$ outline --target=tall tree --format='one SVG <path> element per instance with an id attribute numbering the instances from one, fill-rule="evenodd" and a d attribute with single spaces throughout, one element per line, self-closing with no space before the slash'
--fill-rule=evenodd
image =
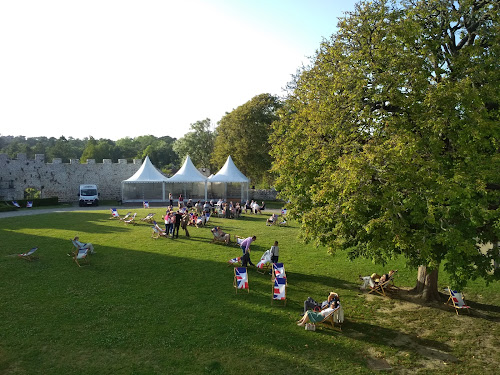
<path id="1" fill-rule="evenodd" d="M 178 155 L 180 160 L 184 160 L 187 155 L 189 155 L 194 165 L 199 168 L 206 167 L 212 169 L 211 158 L 214 147 L 214 144 L 216 133 L 211 130 L 211 120 L 209 118 L 196 122 L 190 125 L 190 131 L 174 143 L 173 149 Z"/>
<path id="2" fill-rule="evenodd" d="M 86 163 L 88 159 L 95 159 L 96 162 L 102 162 L 102 158 L 101 160 L 98 159 L 97 148 L 97 142 L 91 135 L 88 140 L 80 158 L 80 162 L 82 163 Z"/>
<path id="3" fill-rule="evenodd" d="M 282 106 L 280 100 L 275 96 L 268 94 L 260 94 L 223 117 L 219 123 L 212 160 L 216 167 L 220 169 L 230 154 L 238 168 L 255 184 L 271 184 L 271 176 L 269 172 L 271 164 L 269 137 L 271 133 L 271 123 L 277 119 L 276 111 Z"/>
<path id="4" fill-rule="evenodd" d="M 290 92 L 271 139 L 275 161 L 273 168 L 278 176 L 277 187 L 290 202 L 290 213 L 301 220 L 305 240 L 328 246 L 332 251 L 346 249 L 352 257 L 363 256 L 384 263 L 403 253 L 411 266 L 419 267 L 415 291 L 424 299 L 437 299 L 438 270 L 442 262 L 455 287 L 463 287 L 469 279 L 480 277 L 490 280 L 500 275 L 492 273 L 492 259 L 498 260 L 498 250 L 481 254 L 478 243 L 498 242 L 500 233 L 499 116 L 499 10 L 497 1 L 474 1 L 393 1 L 361 2 L 339 22 L 339 31 L 321 45 L 310 67 L 300 72 L 290 87 Z"/>

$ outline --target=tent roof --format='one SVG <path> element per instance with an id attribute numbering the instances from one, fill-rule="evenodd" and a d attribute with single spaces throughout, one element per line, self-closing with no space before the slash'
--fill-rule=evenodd
<path id="1" fill-rule="evenodd" d="M 169 180 L 159 172 L 155 167 L 150 160 L 147 155 L 142 165 L 136 173 L 128 179 L 122 182 L 129 183 L 133 182 L 144 183 L 148 183 L 165 182 Z"/>
<path id="2" fill-rule="evenodd" d="M 222 168 L 213 176 L 209 178 L 209 182 L 233 182 L 244 183 L 244 182 L 248 183 L 249 179 L 244 175 L 242 173 L 235 165 L 231 157 L 232 156 L 228 156 L 226 162 Z"/>
<path id="3" fill-rule="evenodd" d="M 167 182 L 177 183 L 192 182 L 206 182 L 207 178 L 199 171 L 196 168 L 188 155 L 182 167 L 178 171 L 175 175 L 169 178 Z"/>

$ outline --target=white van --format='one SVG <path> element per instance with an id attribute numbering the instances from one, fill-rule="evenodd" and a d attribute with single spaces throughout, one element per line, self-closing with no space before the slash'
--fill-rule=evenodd
<path id="1" fill-rule="evenodd" d="M 87 184 L 81 184 L 79 190 L 79 205 L 80 207 L 89 205 L 93 205 L 98 206 L 99 202 L 99 195 L 97 187 L 97 185 Z"/>

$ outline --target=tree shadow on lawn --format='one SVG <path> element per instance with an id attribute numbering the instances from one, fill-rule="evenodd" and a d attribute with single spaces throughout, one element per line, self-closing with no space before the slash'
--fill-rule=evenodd
<path id="1" fill-rule="evenodd" d="M 449 296 L 443 293 L 439 293 L 442 301 L 434 301 L 430 302 L 419 299 L 409 290 L 405 288 L 399 288 L 386 291 L 387 296 L 392 299 L 407 302 L 424 307 L 429 307 L 445 311 L 453 312 L 455 315 L 455 310 L 451 302 L 448 304 L 446 303 Z M 471 307 L 470 314 L 464 309 L 460 311 L 460 314 L 464 314 L 474 318 L 484 319 L 492 321 L 500 321 L 500 306 L 479 303 L 467 299 L 467 304 Z M 379 296 L 381 298 L 385 297 Z"/>
<path id="2" fill-rule="evenodd" d="M 453 350 L 448 344 L 433 340 L 421 338 L 415 335 L 405 333 L 392 329 L 350 319 L 346 321 L 346 326 L 342 332 L 348 337 L 355 340 L 363 341 L 370 345 L 375 347 L 386 346 L 398 349 L 402 347 L 407 350 L 425 357 L 431 360 L 435 360 L 449 362 L 456 362 L 459 360 L 449 353 Z"/>
<path id="3" fill-rule="evenodd" d="M 88 233 L 90 237 L 94 233 L 98 233 L 102 234 L 120 232 L 128 232 L 133 226 L 124 224 L 123 222 L 116 219 L 109 220 L 109 215 L 101 213 L 64 212 L 60 213 L 52 213 L 33 216 L 29 218 L 23 216 L 22 220 L 2 219 L 2 230 L 14 230 L 14 231 L 26 229 L 37 230 L 52 230 L 54 229 L 72 231 L 76 233 Z M 114 220 L 117 225 L 98 225 L 100 221 L 111 222 Z"/>
<path id="4" fill-rule="evenodd" d="M 29 330 L 43 332 L 39 340 L 50 339 L 55 334 L 67 350 L 77 352 L 81 339 L 94 348 L 96 358 L 102 358 L 108 350 L 151 349 L 154 353 L 166 345 L 176 347 L 183 358 L 192 358 L 193 366 L 208 367 L 214 358 L 225 356 L 227 349 L 235 355 L 242 352 L 258 352 L 260 357 L 256 373 L 264 373 L 274 367 L 280 374 L 292 368 L 295 373 L 326 373 L 331 360 L 339 361 L 341 367 L 363 367 L 363 359 L 349 347 L 340 345 L 338 353 L 319 342 L 317 337 L 296 326 L 290 316 L 290 309 L 272 308 L 270 304 L 271 283 L 268 276 L 259 280 L 251 277 L 251 293 L 235 293 L 232 286 L 233 272 L 218 262 L 144 251 L 128 250 L 111 246 L 100 246 L 98 254 L 91 258 L 91 265 L 80 269 L 60 253 L 59 249 L 66 246 L 66 240 L 29 236 L 28 241 L 43 242 L 47 240 L 53 242 L 37 265 L 48 265 L 35 274 L 33 264 L 24 263 L 23 268 L 7 266 L 17 270 L 8 284 L 17 285 L 20 279 L 27 291 L 19 300 L 19 309 L 28 301 L 38 301 L 30 312 L 38 317 Z M 68 336 L 52 333 L 53 320 L 63 322 L 68 331 L 74 330 L 75 340 Z M 215 346 L 206 350 L 215 355 L 205 362 L 198 357 L 200 341 L 206 345 L 209 341 Z M 23 325 L 21 316 L 14 306 L 9 314 L 12 325 Z M 57 348 L 56 344 L 47 344 L 41 358 L 42 363 Z M 232 373 L 233 360 L 228 356 L 221 366 Z M 92 329 L 81 330 L 81 316 L 91 325 Z M 200 303 L 207 307 L 205 313 L 191 307 Z M 276 346 L 276 337 L 287 337 L 284 344 Z M 15 344 L 24 346 L 23 337 L 14 340 Z M 255 365 L 243 358 L 248 370 Z M 33 360 L 25 356 L 17 364 Z M 6 303 L 17 297 L 11 294 Z M 182 317 L 182 324 L 176 319 L 171 317 Z M 171 354 L 163 353 L 163 359 Z M 31 345 L 38 345 L 36 339 Z M 159 359 L 150 358 L 153 363 Z"/>
<path id="5" fill-rule="evenodd" d="M 220 357 L 231 349 L 226 344 L 244 336 L 242 347 L 234 348 L 235 353 L 258 351 L 263 367 L 271 368 L 273 362 L 282 373 L 292 368 L 295 373 L 328 373 L 329 361 L 338 361 L 340 368 L 352 366 L 367 368 L 362 354 L 344 340 L 332 342 L 331 338 L 340 339 L 340 333 L 318 330 L 316 335 L 294 326 L 301 314 L 302 306 L 298 291 L 311 292 L 293 284 L 316 284 L 315 289 L 344 288 L 349 282 L 328 276 L 307 274 L 299 272 L 288 272 L 289 280 L 293 280 L 290 286 L 289 301 L 286 307 L 271 307 L 271 284 L 269 275 L 258 275 L 250 270 L 250 293 L 236 293 L 232 285 L 233 270 L 222 263 L 205 258 L 168 254 L 169 248 L 164 248 L 163 243 L 151 241 L 148 249 L 126 249 L 110 245 L 100 245 L 97 254 L 91 258 L 91 265 L 80 270 L 62 251 L 72 246 L 69 241 L 44 236 L 42 231 L 39 235 L 28 235 L 21 233 L 8 233 L 15 242 L 43 243 L 44 251 L 37 274 L 32 273 L 27 279 L 22 273 L 30 273 L 34 267 L 27 263 L 21 267 L 12 267 L 12 280 L 8 283 L 16 286 L 18 276 L 28 289 L 35 282 L 42 296 L 47 295 L 40 307 L 36 307 L 37 325 L 43 325 L 45 320 L 61 315 L 76 327 L 79 319 L 75 312 L 79 311 L 100 328 L 103 333 L 83 333 L 86 339 L 99 348 L 99 356 L 103 355 L 102 342 L 117 348 L 123 347 L 161 349 L 164 344 L 179 346 L 183 356 L 190 357 L 198 350 L 196 345 L 186 345 L 181 342 L 188 340 L 216 343 L 209 351 Z M 343 335 L 349 340 L 360 340 L 370 344 L 391 344 L 389 339 L 404 336 L 406 341 L 417 342 L 419 348 L 426 345 L 446 351 L 448 347 L 430 340 L 422 340 L 390 329 L 348 320 Z M 208 310 L 206 316 L 186 308 L 199 303 L 207 304 Z M 267 348 L 276 348 L 275 337 L 286 337 L 285 343 L 269 354 Z M 182 316 L 187 322 L 169 321 L 165 316 Z M 194 366 L 208 367 L 213 361 L 198 363 L 201 359 L 195 359 Z M 229 359 L 220 365 L 231 373 L 232 363 Z M 57 298 L 70 298 L 71 308 L 61 303 Z M 49 305 L 53 305 L 53 312 L 43 312 Z M 181 246 L 189 243 L 192 238 L 186 239 Z M 152 333 L 145 337 L 141 330 Z M 22 271 L 17 277 L 15 268 Z M 195 240 L 206 242 L 206 237 Z M 410 350 L 419 351 L 408 344 Z M 317 361 L 322 362 L 319 371 Z M 20 319 L 13 314 L 13 319 Z"/>

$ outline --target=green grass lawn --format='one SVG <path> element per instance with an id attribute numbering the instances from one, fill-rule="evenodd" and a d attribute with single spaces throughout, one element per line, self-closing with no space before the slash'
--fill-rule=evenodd
<path id="1" fill-rule="evenodd" d="M 472 282 L 464 292 L 473 313 L 458 316 L 443 304 L 426 305 L 408 301 L 403 292 L 394 293 L 389 299 L 360 292 L 358 276 L 399 268 L 396 285 L 406 289 L 413 286 L 417 270 L 405 269 L 402 258 L 382 268 L 365 260 L 348 261 L 345 254 L 329 255 L 325 249 L 303 244 L 297 240 L 298 225 L 291 223 L 289 227 L 265 226 L 266 215 L 246 215 L 236 220 L 213 218 L 211 225 L 219 225 L 231 235 L 248 236 L 256 234 L 257 240 L 252 246 L 252 259 L 255 264 L 276 239 L 280 246 L 280 260 L 285 263 L 288 278 L 287 307 L 270 306 L 272 286 L 269 275 L 262 275 L 249 267 L 250 292 L 235 292 L 233 285 L 233 268 L 226 265 L 229 259 L 242 254 L 238 247 L 211 243 L 210 228 L 191 228 L 188 239 L 181 230 L 179 239 L 152 239 L 150 226 L 140 222 L 135 227 L 110 218 L 109 210 L 45 214 L 0 220 L 0 374 L 278 374 L 371 374 L 380 366 L 389 364 L 395 373 L 494 373 L 498 368 L 499 349 L 500 282 L 487 286 L 481 281 Z M 309 296 L 321 302 L 331 290 L 339 293 L 346 319 L 342 332 L 326 328 L 311 332 L 295 325 L 302 313 L 303 301 Z M 88 266 L 80 268 L 66 255 L 73 248 L 70 239 L 77 234 L 83 242 L 93 242 L 96 251 Z M 27 262 L 9 255 L 25 251 L 38 245 L 39 261 Z M 146 209 L 136 209 L 139 218 L 155 211 L 158 218 L 165 210 L 158 208 Z M 440 286 L 447 286 L 446 274 L 440 273 Z"/>

